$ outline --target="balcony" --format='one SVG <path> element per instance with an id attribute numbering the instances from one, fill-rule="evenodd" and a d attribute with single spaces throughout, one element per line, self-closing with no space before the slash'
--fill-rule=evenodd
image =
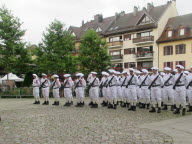
<path id="1" fill-rule="evenodd" d="M 123 46 L 123 41 L 116 41 L 112 42 L 109 42 L 109 48 L 122 48 Z"/>
<path id="2" fill-rule="evenodd" d="M 115 55 L 111 56 L 111 61 L 122 61 L 123 59 L 123 55 Z"/>
<path id="3" fill-rule="evenodd" d="M 154 36 L 147 36 L 143 37 L 133 38 L 133 43 L 140 45 L 138 44 L 144 44 L 153 43 L 154 41 Z"/>
<path id="4" fill-rule="evenodd" d="M 142 60 L 143 59 L 144 60 L 149 59 L 153 59 L 153 53 L 155 52 L 151 51 L 147 51 L 145 52 L 140 52 L 136 53 L 136 59 L 138 60 Z"/>

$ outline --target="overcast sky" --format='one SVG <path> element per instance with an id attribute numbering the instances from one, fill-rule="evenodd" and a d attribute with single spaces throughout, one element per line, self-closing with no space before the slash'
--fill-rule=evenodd
<path id="1" fill-rule="evenodd" d="M 42 37 L 42 33 L 45 29 L 54 19 L 58 19 L 64 23 L 68 26 L 72 25 L 75 26 L 80 26 L 82 21 L 83 20 L 88 21 L 92 20 L 94 15 L 102 13 L 104 17 L 112 16 L 117 12 L 125 11 L 127 13 L 133 11 L 133 6 L 139 6 L 141 10 L 149 2 L 153 2 L 154 6 L 161 5 L 167 3 L 167 0 L 0 0 L 0 6 L 4 5 L 11 10 L 14 15 L 20 18 L 21 22 L 23 22 L 22 28 L 27 30 L 25 35 L 24 40 L 33 44 L 37 44 L 41 41 Z M 192 13 L 192 0 L 177 0 L 177 9 L 180 15 L 186 14 L 188 13 Z"/>

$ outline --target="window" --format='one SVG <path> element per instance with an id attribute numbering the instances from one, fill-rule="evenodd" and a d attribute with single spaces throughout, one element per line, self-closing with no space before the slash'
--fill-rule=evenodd
<path id="1" fill-rule="evenodd" d="M 185 32 L 185 30 L 184 29 L 180 29 L 180 35 L 183 36 Z"/>
<path id="2" fill-rule="evenodd" d="M 117 36 L 119 37 L 113 37 L 109 38 L 109 42 L 111 42 L 122 41 L 122 36 Z"/>
<path id="3" fill-rule="evenodd" d="M 121 55 L 121 51 L 110 51 L 110 55 L 113 56 L 117 55 Z"/>
<path id="4" fill-rule="evenodd" d="M 186 45 L 184 44 L 180 44 L 182 45 L 176 45 L 176 54 L 185 54 L 186 52 Z"/>
<path id="5" fill-rule="evenodd" d="M 173 46 L 165 46 L 164 49 L 164 55 L 173 55 Z"/>
<path id="6" fill-rule="evenodd" d="M 149 36 L 151 35 L 151 32 L 144 32 L 140 33 L 137 33 L 137 38 Z"/>
<path id="7" fill-rule="evenodd" d="M 131 39 L 131 34 L 127 34 L 129 35 L 124 35 L 124 41 L 132 40 Z"/>
<path id="8" fill-rule="evenodd" d="M 124 54 L 135 54 L 135 48 L 127 48 L 129 49 L 124 49 Z"/>
<path id="9" fill-rule="evenodd" d="M 138 53 L 142 53 L 149 52 L 153 52 L 153 46 L 148 46 L 144 47 L 138 47 L 137 50 Z"/>
<path id="10" fill-rule="evenodd" d="M 124 68 L 135 68 L 136 66 L 135 67 L 135 62 L 130 62 L 128 63 L 124 63 Z"/>
<path id="11" fill-rule="evenodd" d="M 172 31 L 168 31 L 168 37 L 172 37 Z"/>
<path id="12" fill-rule="evenodd" d="M 112 63 L 111 68 L 117 71 L 122 71 L 123 69 L 123 64 L 121 63 L 115 63 L 117 64 L 113 64 Z"/>
<path id="13" fill-rule="evenodd" d="M 101 32 L 102 31 L 100 27 L 97 27 L 96 30 L 96 32 Z"/>
<path id="14" fill-rule="evenodd" d="M 169 68 L 173 69 L 173 62 L 164 62 L 164 67 L 171 67 Z"/>
<path id="15" fill-rule="evenodd" d="M 74 32 L 71 33 L 73 34 L 71 35 L 76 36 Z"/>
<path id="16" fill-rule="evenodd" d="M 185 61 L 175 61 L 177 62 L 174 64 L 178 65 L 182 65 L 185 69 Z"/>
<path id="17" fill-rule="evenodd" d="M 149 61 L 150 62 L 138 62 L 137 66 L 139 67 L 137 68 L 147 68 L 145 69 L 153 67 L 153 62 Z"/>

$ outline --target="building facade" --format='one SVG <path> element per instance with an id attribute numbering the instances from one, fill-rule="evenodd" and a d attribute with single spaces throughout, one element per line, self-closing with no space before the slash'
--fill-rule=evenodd
<path id="1" fill-rule="evenodd" d="M 167 66 L 172 68 L 173 70 L 177 64 L 180 64 L 184 66 L 186 70 L 190 69 L 190 66 L 192 66 L 192 14 L 188 14 L 186 15 L 174 17 L 169 19 L 163 32 L 159 39 L 157 41 L 159 49 L 159 64 L 160 70 L 164 70 L 162 69 Z"/>
<path id="2" fill-rule="evenodd" d="M 129 68 L 134 68 L 140 70 L 143 68 L 149 69 L 153 66 L 159 66 L 159 53 L 158 46 L 156 42 L 161 35 L 166 25 L 166 24 L 170 17 L 173 17 L 178 15 L 176 8 L 176 0 L 168 1 L 167 4 L 156 7 L 149 3 L 148 3 L 146 9 L 145 7 L 141 10 L 134 6 L 133 12 L 125 14 L 125 12 L 116 13 L 115 16 L 105 18 L 101 15 L 96 15 L 92 21 L 86 23 L 82 22 L 82 27 L 70 27 L 70 31 L 76 38 L 76 49 L 73 55 L 77 55 L 79 50 L 79 45 L 82 37 L 87 30 L 91 29 L 95 30 L 99 34 L 106 38 L 109 43 L 109 53 L 111 56 L 112 68 L 119 71 L 125 70 Z"/>

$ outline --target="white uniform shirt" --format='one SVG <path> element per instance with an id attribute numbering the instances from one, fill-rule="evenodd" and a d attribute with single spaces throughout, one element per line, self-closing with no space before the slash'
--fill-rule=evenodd
<path id="1" fill-rule="evenodd" d="M 108 78 L 108 83 L 109 87 L 116 86 L 118 86 L 118 80 L 116 76 L 114 75 L 110 75 Z M 110 83 L 109 84 L 109 82 L 110 82 Z"/>
<path id="2" fill-rule="evenodd" d="M 172 85 L 173 85 L 174 81 L 174 77 L 170 72 L 169 74 L 165 74 L 163 77 L 165 87 L 167 84 L 167 86 Z M 170 78 L 170 79 L 166 84 L 165 82 Z M 172 76 L 171 78 L 169 77 Z"/>
<path id="3" fill-rule="evenodd" d="M 149 86 L 150 85 L 150 76 L 147 74 L 147 75 L 143 75 L 141 76 L 141 84 L 140 85 L 142 84 L 142 86 Z M 145 82 L 142 84 L 143 81 Z M 145 80 L 145 78 L 147 79 Z M 147 77 L 147 78 L 146 77 Z M 144 81 L 145 80 L 145 81 Z M 142 87 L 141 88 L 142 88 Z"/>
<path id="4" fill-rule="evenodd" d="M 103 87 L 106 87 L 108 83 L 108 77 L 102 77 L 100 84 L 101 85 L 102 83 Z"/>
<path id="5" fill-rule="evenodd" d="M 86 87 L 86 80 L 85 82 L 84 78 L 78 78 L 80 79 L 76 79 L 75 82 L 77 88 L 80 87 Z"/>
<path id="6" fill-rule="evenodd" d="M 178 83 L 176 85 L 182 86 L 180 85 L 182 85 L 186 86 L 188 82 L 187 81 L 186 75 L 182 72 L 183 74 L 180 79 Z M 182 73 L 177 73 L 176 75 L 175 73 L 174 80 L 174 86 L 176 82 L 177 81 L 181 74 Z"/>
<path id="7" fill-rule="evenodd" d="M 128 81 L 128 76 L 125 77 L 125 75 L 122 79 L 122 81 L 121 86 L 124 87 L 127 85 Z"/>
<path id="8" fill-rule="evenodd" d="M 92 83 L 92 87 L 98 87 L 100 82 L 98 81 L 100 80 L 96 77 L 91 77 L 93 78 L 89 81 L 89 85 L 91 85 Z M 94 83 L 93 84 L 93 82 L 94 82 Z"/>
<path id="9" fill-rule="evenodd" d="M 33 79 L 33 83 L 32 86 L 35 87 L 40 87 L 40 82 L 38 78 L 34 78 L 36 79 Z"/>
<path id="10" fill-rule="evenodd" d="M 153 81 L 158 76 L 157 80 L 155 81 L 155 83 L 153 84 L 154 87 L 155 85 L 163 86 L 164 83 L 163 78 L 157 73 L 157 74 L 153 74 L 150 76 L 150 86 Z M 159 76 L 158 75 L 159 75 Z"/>
<path id="11" fill-rule="evenodd" d="M 118 85 L 119 86 L 121 86 L 122 82 L 122 77 L 118 76 L 117 75 Z"/>
<path id="12" fill-rule="evenodd" d="M 140 75 L 137 76 L 138 81 L 138 85 L 141 85 L 142 80 Z"/>
<path id="13" fill-rule="evenodd" d="M 60 88 L 61 86 L 61 84 L 58 78 L 57 79 L 53 81 L 53 89 Z"/>
<path id="14" fill-rule="evenodd" d="M 74 84 L 75 83 L 71 80 L 73 79 L 68 78 L 70 79 L 65 79 L 64 82 L 64 88 L 72 88 Z"/>
<path id="15" fill-rule="evenodd" d="M 42 85 L 42 88 L 46 88 L 50 86 L 50 81 L 47 78 L 44 79 L 44 78 L 41 78 L 41 85 Z M 47 81 L 44 83 L 44 81 Z M 44 83 L 44 84 L 43 83 Z M 43 84 L 43 85 L 42 84 Z"/>
<path id="16" fill-rule="evenodd" d="M 127 81 L 126 86 L 128 84 L 130 80 L 131 80 L 130 85 L 136 85 L 137 87 L 138 83 L 138 78 L 134 73 L 134 75 L 130 75 L 127 77 Z M 133 78 L 131 77 L 133 76 Z M 131 79 L 132 78 L 132 81 Z"/>
<path id="17" fill-rule="evenodd" d="M 192 88 L 192 74 L 191 73 L 186 76 L 186 79 L 187 79 L 187 84 L 186 85 L 186 87 L 189 85 L 189 87 L 187 87 L 191 89 Z M 191 84 L 189 85 L 189 83 Z M 190 83 L 191 82 L 191 83 Z"/>

